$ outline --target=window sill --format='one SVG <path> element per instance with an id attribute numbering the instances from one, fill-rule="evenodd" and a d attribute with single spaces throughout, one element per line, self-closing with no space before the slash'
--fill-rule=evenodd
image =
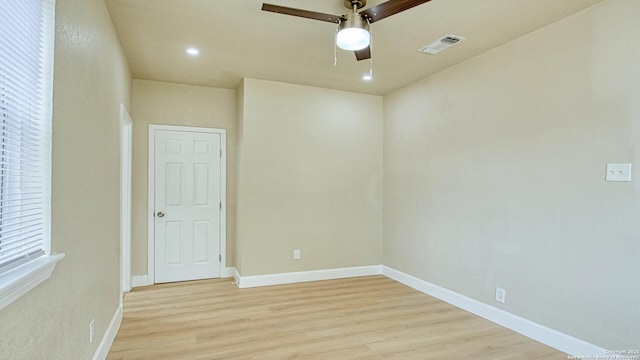
<path id="1" fill-rule="evenodd" d="M 65 254 L 52 254 L 50 255 L 45 255 L 0 275 L 0 310 L 1 310 L 38 285 L 48 279 L 51 275 L 58 261 L 64 258 Z"/>

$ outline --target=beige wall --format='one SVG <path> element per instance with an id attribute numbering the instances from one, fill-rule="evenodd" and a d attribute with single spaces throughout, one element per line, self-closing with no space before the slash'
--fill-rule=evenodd
<path id="1" fill-rule="evenodd" d="M 640 179 L 627 183 L 604 182 L 606 162 L 628 162 L 639 166 L 640 154 L 640 2 L 636 0 L 611 0 L 516 40 L 385 97 L 384 128 L 384 264 L 465 295 L 609 349 L 638 349 L 640 334 L 640 288 L 638 284 L 640 245 Z M 506 289 L 506 305 L 494 300 L 496 286 Z"/>
<path id="2" fill-rule="evenodd" d="M 91 359 L 119 303 L 119 115 L 120 103 L 130 106 L 130 73 L 103 0 L 57 0 L 53 126 L 52 233 L 52 251 L 65 253 L 66 257 L 58 264 L 51 278 L 0 312 L 0 359 Z M 99 340 L 90 345 L 88 338 L 88 328 L 91 319 L 95 319 L 95 337 Z"/>
<path id="3" fill-rule="evenodd" d="M 241 159 L 239 165 L 237 226 L 239 261 L 238 265 L 242 276 L 380 264 L 382 240 L 382 97 L 251 79 L 245 79 L 243 86 L 241 132 L 239 136 Z M 293 249 L 302 249 L 302 259 L 294 262 L 292 254 Z"/>
<path id="4" fill-rule="evenodd" d="M 227 245 L 226 262 L 227 266 L 233 266 L 235 257 L 235 224 L 236 144 L 236 95 L 234 90 L 201 87 L 135 79 L 132 84 L 133 153 L 132 208 L 132 275 L 147 275 L 147 220 L 149 212 L 147 208 L 148 174 L 148 125 L 152 124 L 220 128 L 226 129 L 227 143 Z"/>

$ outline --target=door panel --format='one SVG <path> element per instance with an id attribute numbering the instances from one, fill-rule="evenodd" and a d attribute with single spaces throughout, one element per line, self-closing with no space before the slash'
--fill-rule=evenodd
<path id="1" fill-rule="evenodd" d="M 209 194 L 209 184 L 211 180 L 209 174 L 209 166 L 206 164 L 194 164 L 194 204 L 197 206 L 208 206 L 211 200 Z"/>
<path id="2" fill-rule="evenodd" d="M 165 258 L 164 263 L 168 265 L 174 265 L 182 263 L 181 245 L 183 232 L 182 231 L 182 222 L 178 221 L 166 221 L 165 224 L 165 233 L 166 245 Z"/>
<path id="3" fill-rule="evenodd" d="M 221 134 L 181 131 L 155 130 L 155 193 L 154 197 L 155 209 L 155 283 L 191 280 L 220 277 L 220 241 L 221 161 L 220 157 L 221 141 Z"/>
<path id="4" fill-rule="evenodd" d="M 194 263 L 202 263 L 208 261 L 208 255 L 210 251 L 208 240 L 210 235 L 209 232 L 211 225 L 210 221 L 204 220 L 194 221 L 194 235 L 193 239 L 194 249 Z"/>
<path id="5" fill-rule="evenodd" d="M 167 206 L 182 206 L 183 197 L 182 192 L 183 173 L 183 169 L 182 164 L 172 163 L 166 163 L 165 168 L 165 191 L 166 193 L 165 198 Z"/>

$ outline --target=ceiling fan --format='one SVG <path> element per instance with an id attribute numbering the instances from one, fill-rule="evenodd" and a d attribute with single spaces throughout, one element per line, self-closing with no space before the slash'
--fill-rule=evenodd
<path id="1" fill-rule="evenodd" d="M 370 24 L 429 1 L 431 0 L 390 0 L 362 11 L 358 12 L 358 10 L 366 6 L 367 0 L 344 0 L 344 6 L 353 12 L 341 15 L 335 15 L 287 7 L 263 3 L 262 10 L 266 11 L 295 16 L 338 24 L 338 32 L 336 38 L 336 45 L 342 49 L 354 51 L 357 60 L 359 61 L 371 58 L 371 38 L 369 28 Z"/>

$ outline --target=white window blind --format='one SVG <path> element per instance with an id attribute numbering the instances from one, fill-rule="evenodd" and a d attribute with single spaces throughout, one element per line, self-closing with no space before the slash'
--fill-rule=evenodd
<path id="1" fill-rule="evenodd" d="M 49 252 L 50 240 L 51 125 L 52 74 L 53 66 L 54 0 L 0 0 L 0 274 Z"/>

